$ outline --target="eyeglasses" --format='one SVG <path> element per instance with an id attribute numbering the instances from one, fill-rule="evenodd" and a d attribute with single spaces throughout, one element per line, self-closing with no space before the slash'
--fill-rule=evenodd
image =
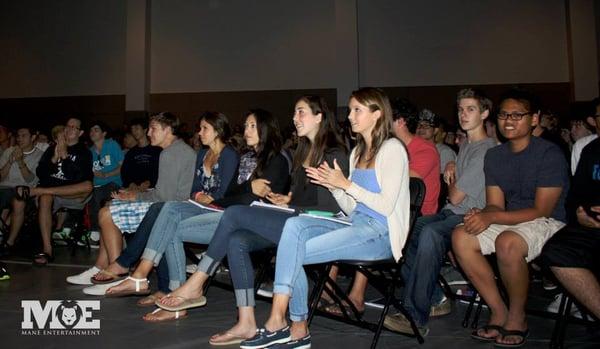
<path id="1" fill-rule="evenodd" d="M 504 120 L 509 119 L 513 121 L 518 121 L 522 120 L 524 116 L 529 115 L 532 113 L 530 112 L 521 113 L 517 112 L 509 113 L 503 112 L 499 112 L 496 117 L 500 120 Z"/>

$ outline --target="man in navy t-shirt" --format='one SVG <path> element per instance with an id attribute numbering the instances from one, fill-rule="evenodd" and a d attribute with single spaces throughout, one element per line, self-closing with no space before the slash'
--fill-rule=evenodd
<path id="1" fill-rule="evenodd" d="M 535 97 L 525 91 L 513 90 L 504 95 L 499 105 L 498 120 L 498 129 L 508 142 L 489 150 L 484 161 L 484 169 L 486 185 L 486 206 L 482 209 L 472 209 L 465 215 L 464 224 L 456 228 L 453 234 L 453 246 L 455 255 L 464 271 L 490 308 L 491 313 L 489 324 L 471 333 L 474 339 L 485 341 L 495 341 L 498 345 L 515 346 L 523 344 L 528 334 L 525 310 L 529 280 L 527 263 L 539 255 L 546 241 L 565 225 L 566 218 L 564 203 L 569 184 L 568 169 L 565 157 L 557 146 L 545 140 L 532 136 L 531 131 L 539 121 L 539 106 Z M 492 269 L 484 256 L 496 252 L 500 275 L 506 289 L 510 304 L 508 308 L 501 298 Z"/>

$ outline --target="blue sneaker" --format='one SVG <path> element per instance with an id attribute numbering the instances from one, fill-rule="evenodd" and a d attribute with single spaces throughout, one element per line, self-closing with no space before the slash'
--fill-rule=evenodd
<path id="1" fill-rule="evenodd" d="M 295 340 L 291 340 L 288 342 L 271 346 L 269 349 L 307 349 L 311 348 L 311 338 L 310 334 L 302 338 Z"/>
<path id="2" fill-rule="evenodd" d="M 257 331 L 255 336 L 240 343 L 240 348 L 243 349 L 265 348 L 274 344 L 290 342 L 291 338 L 290 329 L 288 325 L 284 328 L 273 332 L 266 330 L 266 328 L 259 328 Z"/>

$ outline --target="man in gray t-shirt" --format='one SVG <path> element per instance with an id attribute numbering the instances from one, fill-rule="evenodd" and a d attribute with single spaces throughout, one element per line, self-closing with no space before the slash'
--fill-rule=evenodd
<path id="1" fill-rule="evenodd" d="M 420 217 L 416 222 L 405 253 L 405 262 L 401 270 L 405 285 L 402 302 L 423 335 L 428 332 L 428 321 L 433 307 L 437 315 L 447 314 L 451 310 L 449 301 L 443 299 L 443 294 L 437 282 L 444 257 L 451 245 L 451 234 L 456 225 L 462 223 L 464 214 L 473 207 L 481 208 L 485 206 L 485 186 L 483 168 L 485 155 L 488 149 L 495 146 L 494 140 L 487 137 L 484 127 L 485 120 L 489 115 L 492 105 L 491 101 L 480 92 L 470 89 L 464 89 L 457 94 L 458 114 L 460 125 L 466 131 L 468 141 L 460 148 L 456 162 L 451 162 L 444 173 L 444 179 L 448 186 L 448 196 L 449 202 L 438 214 Z M 389 329 L 404 333 L 413 333 L 410 324 L 401 313 L 387 316 L 384 324 Z"/>

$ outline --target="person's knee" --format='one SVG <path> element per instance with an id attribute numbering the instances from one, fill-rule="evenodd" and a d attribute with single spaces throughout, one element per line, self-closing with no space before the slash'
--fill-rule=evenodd
<path id="1" fill-rule="evenodd" d="M 110 210 L 108 207 L 103 207 L 99 210 L 98 215 L 98 221 L 101 226 L 112 223 L 112 218 Z"/>
<path id="2" fill-rule="evenodd" d="M 303 228 L 304 227 L 303 220 L 301 217 L 294 217 L 287 219 L 284 225 L 284 231 L 288 232 L 288 234 L 292 233 L 297 235 Z"/>
<path id="3" fill-rule="evenodd" d="M 509 231 L 505 231 L 498 236 L 495 241 L 495 249 L 497 257 L 500 262 L 512 262 L 521 260 L 527 256 L 527 245 L 525 241 L 517 234 L 513 232 Z"/>
<path id="4" fill-rule="evenodd" d="M 469 241 L 472 237 L 468 234 L 463 226 L 458 226 L 460 227 L 456 227 L 452 233 L 452 245 L 454 253 L 458 258 L 465 252 L 469 245 Z"/>
<path id="5" fill-rule="evenodd" d="M 38 197 L 38 201 L 40 210 L 44 209 L 51 208 L 54 199 L 54 195 L 44 194 Z"/>

